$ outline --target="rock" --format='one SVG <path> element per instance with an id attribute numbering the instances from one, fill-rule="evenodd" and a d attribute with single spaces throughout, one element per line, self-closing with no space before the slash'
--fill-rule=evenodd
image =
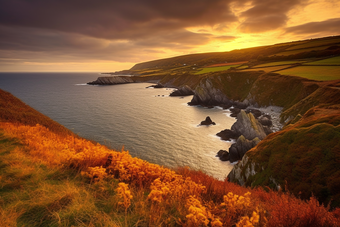
<path id="1" fill-rule="evenodd" d="M 90 82 L 89 82 L 86 84 L 93 85 L 114 85 L 119 84 L 134 83 L 135 81 L 129 76 L 110 76 L 106 77 L 98 77 L 97 80 Z"/>
<path id="2" fill-rule="evenodd" d="M 222 140 L 227 140 L 236 139 L 241 135 L 239 135 L 233 131 L 229 129 L 226 129 L 216 134 L 217 136 L 221 137 Z"/>
<path id="3" fill-rule="evenodd" d="M 217 158 L 218 156 L 220 160 L 223 161 L 229 161 L 229 152 L 225 150 L 220 150 L 217 154 Z"/>
<path id="4" fill-rule="evenodd" d="M 235 146 L 231 146 L 229 149 L 229 161 L 232 163 L 241 159 L 241 158 L 236 147 Z"/>
<path id="5" fill-rule="evenodd" d="M 230 108 L 231 115 L 229 116 L 234 117 L 238 117 L 236 116 L 240 113 L 241 109 L 237 108 L 232 108 L 231 110 Z"/>
<path id="6" fill-rule="evenodd" d="M 230 162 L 234 162 L 242 159 L 246 152 L 257 145 L 260 141 L 259 137 L 258 139 L 257 137 L 252 140 L 250 140 L 246 139 L 242 134 L 237 140 L 237 141 L 234 145 L 233 143 L 229 149 L 229 158 Z"/>
<path id="7" fill-rule="evenodd" d="M 262 117 L 258 118 L 258 121 L 264 126 L 266 126 L 271 127 L 272 125 L 272 121 L 266 116 L 260 116 Z"/>
<path id="8" fill-rule="evenodd" d="M 271 134 L 272 133 L 274 132 L 270 129 L 271 128 L 267 126 L 263 126 L 264 131 L 266 134 L 267 135 Z"/>
<path id="9" fill-rule="evenodd" d="M 223 108 L 224 109 L 228 109 L 233 105 L 230 103 L 226 104 L 220 104 L 219 106 Z"/>
<path id="10" fill-rule="evenodd" d="M 214 123 L 208 115 L 205 120 L 200 123 L 200 125 L 215 125 L 215 121 Z"/>
<path id="11" fill-rule="evenodd" d="M 252 113 L 257 120 L 262 114 L 262 112 L 260 110 L 256 109 L 248 109 L 247 108 L 246 113 Z"/>
<path id="12" fill-rule="evenodd" d="M 202 79 L 199 84 L 195 89 L 194 93 L 195 93 L 192 99 L 188 104 L 191 105 L 212 106 L 225 105 L 229 105 L 231 102 L 228 97 L 224 94 L 224 92 L 217 88 L 213 85 L 213 81 L 209 78 L 205 79 Z"/>
<path id="13" fill-rule="evenodd" d="M 194 91 L 187 85 L 184 86 L 179 88 L 171 93 L 170 96 L 185 96 L 194 95 Z"/>
<path id="14" fill-rule="evenodd" d="M 248 114 L 243 110 L 241 110 L 239 114 L 237 116 L 237 120 L 230 129 L 239 135 L 243 135 L 246 139 L 251 140 L 252 140 L 257 137 L 261 140 L 265 138 L 266 137 L 266 133 L 264 131 L 263 127 L 255 118 L 252 113 L 248 113 Z"/>
<path id="15" fill-rule="evenodd" d="M 240 162 L 237 163 L 232 170 L 228 175 L 228 181 L 231 182 L 237 183 L 244 187 L 245 183 L 250 176 L 254 176 L 256 174 L 255 167 L 256 166 L 254 162 L 250 161 L 248 156 L 246 155 L 245 155 Z"/>
<path id="16" fill-rule="evenodd" d="M 152 88 L 150 87 L 157 88 L 164 88 L 164 85 L 163 85 L 159 83 L 155 85 L 151 85 L 146 88 Z"/>
<path id="17" fill-rule="evenodd" d="M 246 109 L 247 108 L 247 104 L 245 103 L 235 101 L 233 104 L 234 107 L 237 108 L 242 109 Z"/>

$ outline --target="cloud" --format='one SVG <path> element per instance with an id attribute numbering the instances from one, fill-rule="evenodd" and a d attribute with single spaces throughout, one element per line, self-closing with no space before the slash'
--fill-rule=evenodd
<path id="1" fill-rule="evenodd" d="M 253 7 L 241 13 L 240 17 L 244 19 L 239 26 L 239 30 L 244 33 L 257 33 L 269 31 L 284 27 L 288 19 L 287 14 L 288 12 L 296 7 L 307 3 L 307 0 L 284 0 L 286 1 L 278 0 L 256 0 L 252 1 Z"/>
<path id="2" fill-rule="evenodd" d="M 205 45 L 216 37 L 208 33 L 198 33 L 190 32 L 184 29 L 174 31 L 166 35 L 154 34 L 154 36 L 143 38 L 138 37 L 128 40 L 111 40 L 91 37 L 85 35 L 38 28 L 16 27 L 0 26 L 0 34 L 4 34 L 0 38 L 0 57 L 14 58 L 16 55 L 26 59 L 33 58 L 43 61 L 54 59 L 63 59 L 66 61 L 73 61 L 78 58 L 82 61 L 91 59 L 104 60 L 109 60 L 122 62 L 127 61 L 138 62 L 146 60 L 150 60 L 150 53 L 153 53 L 154 56 L 158 54 L 164 54 L 164 49 L 169 49 L 179 51 L 186 51 L 199 45 Z M 215 39 L 231 40 L 234 37 L 226 36 L 222 36 Z"/>
<path id="3" fill-rule="evenodd" d="M 289 27 L 285 29 L 286 34 L 287 33 L 298 34 L 309 34 L 322 33 L 329 32 L 334 33 L 334 30 L 338 32 L 339 35 L 340 31 L 339 32 L 340 25 L 340 18 L 332 18 L 334 19 L 329 19 L 324 21 L 316 22 L 311 22 L 296 26 Z"/>
<path id="4" fill-rule="evenodd" d="M 5 62 L 9 65 L 19 62 L 37 62 L 58 64 L 60 62 L 96 62 L 100 61 L 127 62 L 139 62 L 205 50 L 220 51 L 216 48 L 216 43 L 221 42 L 224 49 L 229 41 L 238 45 L 242 39 L 250 35 L 237 32 L 250 33 L 252 38 L 256 35 L 263 36 L 262 32 L 285 28 L 288 18 L 288 14 L 293 9 L 304 6 L 310 0 L 183 0 L 164 1 L 160 0 L 19 0 L 0 0 L 0 62 Z M 321 25 L 310 23 L 285 29 L 287 33 L 301 33 L 314 30 L 326 31 L 335 30 L 339 27 L 338 19 L 326 21 Z M 249 43 L 254 46 L 255 39 L 249 38 Z M 239 48 L 239 46 L 233 46 L 228 48 Z M 337 0 L 326 0 L 333 3 Z"/>
<path id="5" fill-rule="evenodd" d="M 46 29 L 51 29 L 66 32 L 72 32 L 98 38 L 113 39 L 132 39 L 136 37 L 149 37 L 153 35 L 175 30 L 180 30 L 186 27 L 202 25 L 214 25 L 218 23 L 236 21 L 237 19 L 231 11 L 227 0 L 188 0 L 184 1 L 178 0 L 167 1 L 151 0 L 98 1 L 88 0 L 12 0 L 0 0 L 0 23 L 4 25 L 11 26 L 32 27 Z"/>

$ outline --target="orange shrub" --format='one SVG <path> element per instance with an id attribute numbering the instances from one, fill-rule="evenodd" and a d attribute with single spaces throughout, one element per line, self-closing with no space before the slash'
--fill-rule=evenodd
<path id="1" fill-rule="evenodd" d="M 27 148 L 27 152 L 34 158 L 47 164 L 67 168 L 76 168 L 95 182 L 104 180 L 108 177 L 114 177 L 120 180 L 117 192 L 126 213 L 131 204 L 132 195 L 126 182 L 148 192 L 146 206 L 150 214 L 148 218 L 149 225 L 155 226 L 164 224 L 163 219 L 171 220 L 186 226 L 290 226 L 338 226 L 340 219 L 340 209 L 331 212 L 314 198 L 307 201 L 303 201 L 289 194 L 271 191 L 267 192 L 262 189 L 248 189 L 226 181 L 219 181 L 199 171 L 193 171 L 188 168 L 179 168 L 176 172 L 158 165 L 149 163 L 143 160 L 131 157 L 127 151 L 116 152 L 104 146 L 67 134 L 57 134 L 38 124 L 34 126 L 16 125 L 8 123 L 0 123 L 0 127 L 8 134 L 21 140 Z"/>

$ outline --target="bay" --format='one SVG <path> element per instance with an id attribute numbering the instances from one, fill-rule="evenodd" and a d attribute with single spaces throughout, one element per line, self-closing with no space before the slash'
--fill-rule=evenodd
<path id="1" fill-rule="evenodd" d="M 94 80 L 101 74 L 95 73 L 0 73 L 0 88 L 11 93 L 32 107 L 85 138 L 93 140 L 117 150 L 125 149 L 129 151 L 132 156 L 157 164 L 172 168 L 180 166 L 187 166 L 193 169 L 200 170 L 218 179 L 224 179 L 234 166 L 228 162 L 222 162 L 215 155 L 221 149 L 228 150 L 231 143 L 220 140 L 216 133 L 230 127 L 235 122 L 234 118 L 229 117 L 229 111 L 218 108 L 209 109 L 198 106 L 187 106 L 192 97 L 168 97 L 172 90 L 165 88 L 161 89 L 145 88 L 151 84 L 145 83 L 138 83 L 109 86 L 98 86 L 86 85 L 86 83 Z M 210 126 L 198 126 L 197 125 L 208 116 L 217 124 Z"/>

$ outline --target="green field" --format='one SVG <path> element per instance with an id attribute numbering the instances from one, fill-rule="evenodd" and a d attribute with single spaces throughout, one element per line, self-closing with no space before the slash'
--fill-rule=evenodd
<path id="1" fill-rule="evenodd" d="M 325 47 L 326 46 L 323 46 L 319 47 L 315 47 L 304 49 L 293 50 L 289 50 L 282 52 L 276 54 L 276 55 L 281 56 L 281 55 L 285 56 L 297 54 L 303 52 L 307 52 L 315 50 L 323 50 L 327 48 L 327 46 Z"/>
<path id="2" fill-rule="evenodd" d="M 275 66 L 267 67 L 259 68 L 255 68 L 245 69 L 241 71 L 259 71 L 261 70 L 267 72 L 265 73 L 272 72 L 285 69 L 286 68 L 290 66 L 288 65 L 283 65 L 279 66 Z"/>
<path id="3" fill-rule="evenodd" d="M 277 72 L 284 75 L 292 75 L 320 81 L 336 80 L 340 79 L 340 66 L 299 66 L 297 67 L 279 71 Z"/>
<path id="4" fill-rule="evenodd" d="M 334 39 L 329 38 L 331 39 L 314 40 L 310 40 L 309 42 L 298 45 L 292 47 L 287 49 L 288 50 L 295 50 L 305 48 L 309 48 L 313 47 L 329 45 L 330 46 L 335 44 L 340 43 L 340 38 L 332 38 Z"/>
<path id="5" fill-rule="evenodd" d="M 306 62 L 304 61 L 281 61 L 277 62 L 273 62 L 257 65 L 253 67 L 255 68 L 266 67 L 273 66 L 288 65 L 293 64 Z"/>
<path id="6" fill-rule="evenodd" d="M 340 67 L 340 56 L 336 56 L 338 57 L 329 58 L 321 60 L 308 63 L 306 64 L 311 65 L 339 65 Z"/>
<path id="7" fill-rule="evenodd" d="M 245 69 L 249 67 L 248 65 L 244 65 L 237 68 L 238 69 Z"/>
<path id="8" fill-rule="evenodd" d="M 232 67 L 236 67 L 240 65 L 240 64 L 236 65 L 230 65 L 226 66 L 212 67 L 203 68 L 202 70 L 195 73 L 197 75 L 203 74 L 206 73 L 213 72 L 224 71 L 230 69 Z"/>

